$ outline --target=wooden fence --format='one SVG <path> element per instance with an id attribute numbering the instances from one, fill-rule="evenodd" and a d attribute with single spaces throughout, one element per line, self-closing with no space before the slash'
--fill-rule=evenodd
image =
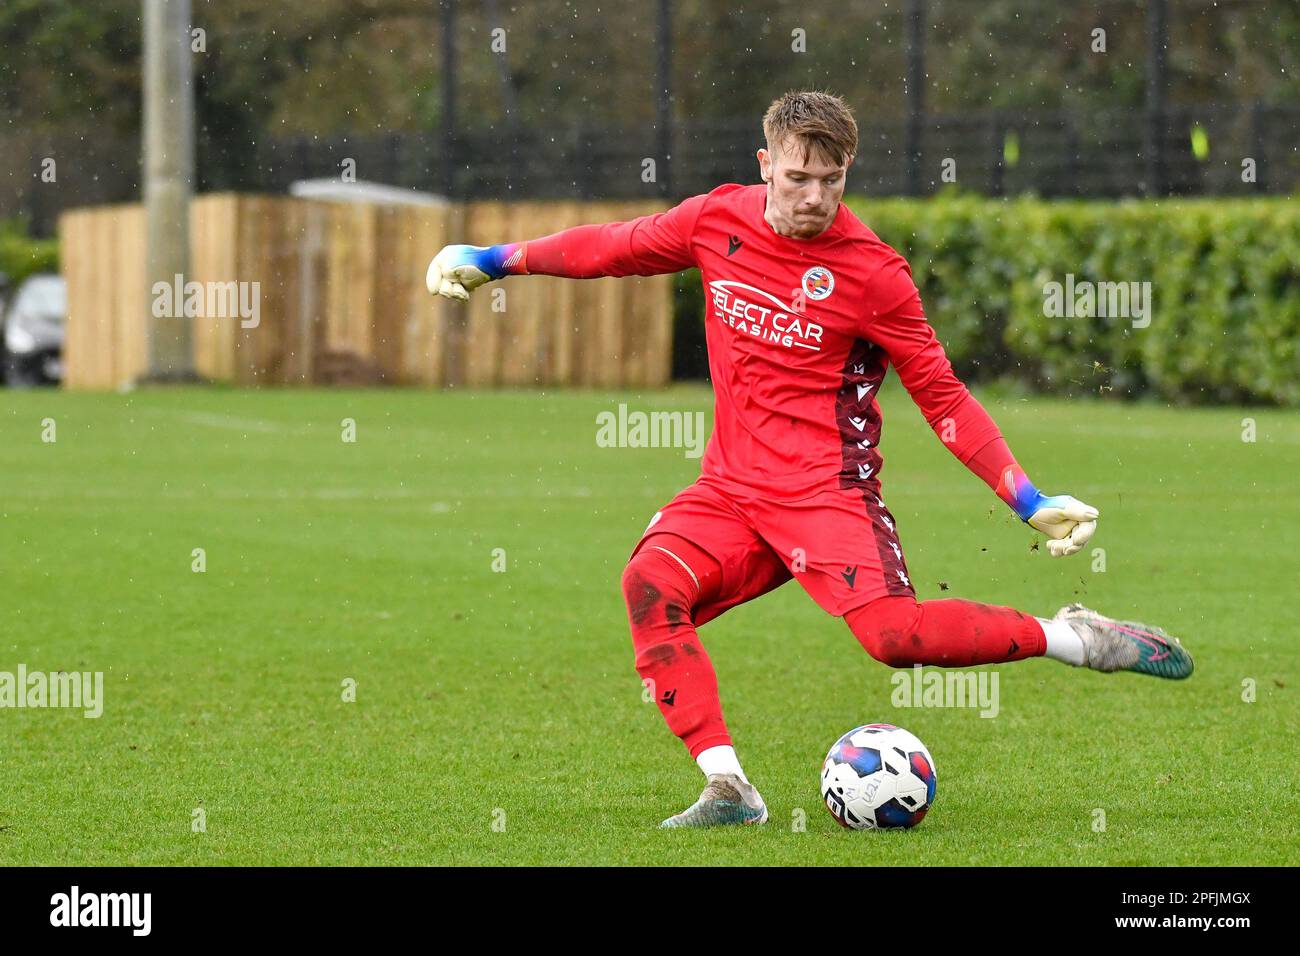
<path id="1" fill-rule="evenodd" d="M 672 277 L 666 276 L 570 280 L 544 276 L 512 277 L 478 289 L 467 305 L 428 295 L 423 283 L 428 260 L 442 245 L 458 241 L 481 245 L 539 237 L 578 224 L 624 220 L 663 210 L 658 202 L 483 202 L 437 206 L 397 206 L 213 193 L 191 202 L 191 269 L 184 282 L 257 284 L 258 324 L 252 328 L 236 314 L 193 318 L 195 370 L 206 379 L 239 384 L 408 384 L 412 385 L 641 387 L 667 384 L 671 370 Z M 61 267 L 68 284 L 68 318 L 64 354 L 65 388 L 111 389 L 136 380 L 147 368 L 147 329 L 153 297 L 145 278 L 145 218 L 139 204 L 69 210 L 59 220 Z"/>

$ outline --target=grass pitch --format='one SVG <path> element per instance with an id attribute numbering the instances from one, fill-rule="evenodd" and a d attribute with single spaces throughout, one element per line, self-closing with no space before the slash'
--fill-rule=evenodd
<path id="1" fill-rule="evenodd" d="M 70 710 L 0 709 L 0 864 L 1295 864 L 1297 700 L 1296 549 L 1300 423 L 1294 411 L 1202 410 L 982 396 L 1029 474 L 1046 493 L 1071 493 L 1100 508 L 1104 572 L 1088 552 L 1058 561 L 931 434 L 895 382 L 885 392 L 884 487 L 921 599 L 950 596 L 1007 604 L 1044 615 L 1071 599 L 1167 627 L 1196 654 L 1197 672 L 1185 683 L 1087 672 L 1042 660 L 1000 666 L 1000 711 L 891 707 L 891 670 L 867 657 L 842 621 L 824 615 L 794 582 L 700 630 L 719 675 L 725 712 L 747 771 L 769 802 L 771 824 L 741 831 L 657 832 L 656 823 L 694 801 L 704 781 L 653 705 L 642 701 L 618 582 L 623 563 L 652 513 L 699 472 L 682 450 L 597 448 L 595 416 L 624 402 L 639 410 L 710 410 L 709 390 L 690 386 L 659 393 L 147 390 L 126 395 L 2 393 L 0 490 L 0 671 L 103 671 L 105 707 L 98 720 Z M 818 771 L 827 747 L 847 728 L 877 719 L 905 725 L 930 746 L 938 768 L 938 800 L 925 821 L 910 833 L 843 832 L 819 804 Z M 344 418 L 356 420 L 356 443 L 340 440 Z M 1243 441 L 1243 417 L 1256 419 L 1256 441 Z M 42 419 L 54 419 L 56 442 L 42 442 Z M 206 571 L 192 571 L 194 548 L 204 548 Z"/>

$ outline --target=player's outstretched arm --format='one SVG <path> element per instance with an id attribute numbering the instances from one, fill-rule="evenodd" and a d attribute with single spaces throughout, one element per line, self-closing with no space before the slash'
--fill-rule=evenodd
<path id="1" fill-rule="evenodd" d="M 1071 555 L 1083 549 L 1096 530 L 1099 511 L 1069 495 L 1045 496 L 1033 485 L 1012 454 L 994 420 L 958 378 L 925 315 L 909 271 L 901 266 L 881 284 L 894 291 L 883 293 L 885 301 L 897 301 L 901 304 L 869 319 L 868 337 L 886 350 L 903 383 L 929 423 L 949 451 L 993 489 L 1021 520 L 1048 536 L 1047 551 L 1054 557 Z"/>
<path id="2" fill-rule="evenodd" d="M 677 272 L 696 265 L 690 242 L 695 225 L 708 194 L 691 197 L 669 210 L 625 221 L 578 226 L 536 239 L 491 246 L 447 245 L 434 257 L 425 275 L 428 292 L 464 302 L 476 287 L 509 275 L 541 274 L 571 278 L 641 275 L 645 276 Z"/>
<path id="3" fill-rule="evenodd" d="M 430 293 L 461 301 L 468 301 L 470 291 L 488 282 L 500 279 L 509 274 L 522 274 L 523 242 L 485 247 L 461 244 L 445 246 L 432 260 L 426 272 L 426 287 Z"/>

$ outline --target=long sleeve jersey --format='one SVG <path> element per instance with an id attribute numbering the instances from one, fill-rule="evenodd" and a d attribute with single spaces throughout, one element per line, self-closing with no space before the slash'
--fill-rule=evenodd
<path id="1" fill-rule="evenodd" d="M 948 449 L 1019 512 L 1032 487 L 1012 457 L 995 423 L 955 374 L 924 313 L 908 264 L 841 203 L 831 227 L 810 240 L 779 236 L 765 220 L 766 185 L 726 184 L 660 213 L 620 222 L 578 226 L 549 236 L 499 247 L 504 271 L 580 278 L 661 274 L 699 267 L 706 297 L 706 338 L 715 404 L 714 428 L 701 464 L 702 474 L 716 482 L 783 500 L 798 500 L 829 486 L 852 487 L 876 482 L 884 464 L 880 450 L 883 423 L 877 394 L 891 364 L 928 423 Z"/>

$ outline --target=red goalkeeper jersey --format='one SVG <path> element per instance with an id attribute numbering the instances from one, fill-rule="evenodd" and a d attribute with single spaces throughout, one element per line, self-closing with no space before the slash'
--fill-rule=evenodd
<path id="1" fill-rule="evenodd" d="M 932 429 L 964 465 L 1001 436 L 995 423 L 957 378 L 925 315 L 908 264 L 841 203 L 831 227 L 811 240 L 779 236 L 765 220 L 766 185 L 725 184 L 707 194 L 690 197 L 668 211 L 623 222 L 581 226 L 525 243 L 510 271 L 581 278 L 669 273 L 699 267 L 706 297 L 706 335 L 715 406 L 714 428 L 701 464 L 705 479 L 787 501 L 806 497 L 825 488 L 874 485 L 882 468 L 882 416 L 876 396 L 891 364 Z M 993 486 L 1010 458 L 1008 453 L 977 473 Z"/>

